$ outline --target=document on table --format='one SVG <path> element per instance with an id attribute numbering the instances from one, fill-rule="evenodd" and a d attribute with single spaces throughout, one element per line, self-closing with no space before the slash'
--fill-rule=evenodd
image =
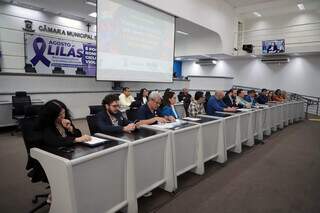
<path id="1" fill-rule="evenodd" d="M 257 108 L 268 108 L 270 106 L 268 105 L 260 104 L 255 107 Z"/>
<path id="2" fill-rule="evenodd" d="M 252 109 L 248 109 L 242 108 L 241 109 L 237 109 L 237 111 L 245 112 L 252 111 Z"/>
<path id="3" fill-rule="evenodd" d="M 91 140 L 87 142 L 82 142 L 87 145 L 92 146 L 98 145 L 108 141 L 108 139 L 100 138 L 92 136 L 91 135 Z"/>
<path id="4" fill-rule="evenodd" d="M 188 122 L 178 119 L 177 118 L 175 122 L 168 123 L 164 123 L 152 125 L 155 127 L 166 129 L 170 129 L 181 126 L 182 125 Z"/>
<path id="5" fill-rule="evenodd" d="M 182 119 L 185 119 L 183 120 L 194 121 L 199 121 L 202 119 L 198 118 L 186 117 Z"/>

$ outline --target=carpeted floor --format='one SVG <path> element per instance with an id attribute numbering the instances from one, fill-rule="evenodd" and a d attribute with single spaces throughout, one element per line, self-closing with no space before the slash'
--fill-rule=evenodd
<path id="1" fill-rule="evenodd" d="M 175 194 L 171 194 L 159 189 L 153 190 L 153 196 L 139 199 L 139 212 L 154 212 L 167 213 L 174 212 L 193 213 L 197 212 L 202 213 L 210 212 L 219 213 L 304 213 L 320 213 L 320 123 L 315 121 L 303 121 L 290 126 L 273 134 L 264 140 L 264 145 L 258 144 L 251 148 L 244 147 L 242 154 L 228 153 L 228 161 L 223 165 L 212 162 L 207 162 L 205 175 L 199 176 L 192 173 L 187 173 L 179 177 L 179 188 Z M 1 170 L 0 193 L 0 212 L 8 212 L 13 213 L 26 212 L 33 207 L 31 200 L 34 194 L 46 192 L 44 184 L 31 184 L 25 173 L 26 154 L 21 135 L 10 136 L 10 132 L 1 132 L 0 137 L 0 166 Z M 79 120 L 74 122 L 84 133 L 88 133 L 85 120 Z M 48 212 L 48 208 L 43 208 L 39 213 Z"/>

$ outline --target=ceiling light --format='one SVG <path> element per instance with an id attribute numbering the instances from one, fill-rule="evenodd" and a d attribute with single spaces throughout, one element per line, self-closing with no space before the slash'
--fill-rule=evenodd
<path id="1" fill-rule="evenodd" d="M 182 59 L 179 57 L 177 57 L 174 59 L 180 61 Z"/>
<path id="2" fill-rule="evenodd" d="M 297 6 L 300 10 L 305 10 L 305 8 L 303 4 L 304 3 L 298 3 Z"/>
<path id="3" fill-rule="evenodd" d="M 85 3 L 92 6 L 96 6 L 97 5 L 96 2 L 87 0 L 86 1 Z"/>
<path id="4" fill-rule="evenodd" d="M 258 17 L 259 17 L 263 16 L 261 14 L 257 12 L 253 12 L 254 15 Z"/>
<path id="5" fill-rule="evenodd" d="M 217 60 L 212 60 L 212 64 L 217 64 Z"/>
<path id="6" fill-rule="evenodd" d="M 188 35 L 190 34 L 182 31 L 176 31 L 176 33 L 183 35 Z"/>
<path id="7" fill-rule="evenodd" d="M 91 13 L 88 15 L 95 18 L 97 17 L 97 13 L 95 12 Z"/>

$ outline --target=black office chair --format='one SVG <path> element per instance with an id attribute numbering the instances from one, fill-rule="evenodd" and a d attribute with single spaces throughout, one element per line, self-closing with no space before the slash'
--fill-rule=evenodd
<path id="1" fill-rule="evenodd" d="M 60 67 L 54 67 L 53 71 L 52 69 L 52 74 L 65 74 L 65 71 Z"/>
<path id="2" fill-rule="evenodd" d="M 30 106 L 26 106 L 25 109 L 25 117 L 28 118 L 34 118 L 38 117 L 43 107 L 43 105 L 32 105 Z"/>
<path id="3" fill-rule="evenodd" d="M 27 64 L 29 63 L 25 64 L 25 67 L 24 68 L 26 73 L 37 73 L 36 70 L 32 65 L 33 64 Z"/>
<path id="4" fill-rule="evenodd" d="M 27 94 L 25 91 L 17 91 L 15 94 L 15 96 L 12 96 L 12 119 L 16 120 L 18 123 L 17 127 L 14 132 L 18 132 L 20 129 L 20 120 L 24 118 L 25 116 L 25 108 L 31 106 L 31 98 Z M 13 135 L 13 132 L 10 134 Z"/>
<path id="5" fill-rule="evenodd" d="M 28 158 L 26 166 L 27 174 L 27 175 L 31 180 L 32 183 L 43 182 L 48 183 L 48 180 L 44 171 L 40 163 L 36 160 L 30 156 L 30 149 L 36 147 L 41 147 L 42 141 L 42 134 L 41 132 L 36 130 L 35 125 L 36 127 L 36 118 L 34 117 L 29 117 L 21 120 L 21 126 L 22 134 Z M 41 194 L 35 195 L 33 199 L 32 198 L 32 203 L 37 203 L 39 198 L 43 198 L 46 199 L 30 211 L 28 212 L 32 213 L 35 212 L 45 206 L 48 205 L 47 200 L 49 193 L 44 193 L 46 194 Z"/>
<path id="6" fill-rule="evenodd" d="M 91 105 L 90 107 L 89 105 L 90 115 L 94 115 L 103 110 L 103 106 L 101 105 Z"/>
<path id="7" fill-rule="evenodd" d="M 89 115 L 85 118 L 87 119 L 87 123 L 89 128 L 90 134 L 93 135 L 98 132 L 98 130 L 95 123 L 95 119 L 96 119 L 95 115 Z"/>
<path id="8" fill-rule="evenodd" d="M 83 69 L 82 67 L 79 67 L 77 68 L 75 73 L 77 74 L 75 75 L 86 75 L 86 73 Z"/>
<path id="9" fill-rule="evenodd" d="M 133 108 L 126 110 L 126 114 L 129 121 L 133 122 L 137 120 L 137 114 L 138 108 Z"/>

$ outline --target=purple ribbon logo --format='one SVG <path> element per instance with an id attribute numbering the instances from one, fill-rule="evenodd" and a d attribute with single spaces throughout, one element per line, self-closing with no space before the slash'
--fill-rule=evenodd
<path id="1" fill-rule="evenodd" d="M 31 59 L 31 62 L 33 65 L 34 66 L 40 61 L 48 67 L 49 67 L 51 62 L 43 55 L 46 49 L 46 44 L 43 38 L 39 37 L 38 37 L 34 40 L 33 44 L 33 48 L 35 52 L 36 55 Z M 38 47 L 38 43 L 40 44 L 40 48 Z"/>

